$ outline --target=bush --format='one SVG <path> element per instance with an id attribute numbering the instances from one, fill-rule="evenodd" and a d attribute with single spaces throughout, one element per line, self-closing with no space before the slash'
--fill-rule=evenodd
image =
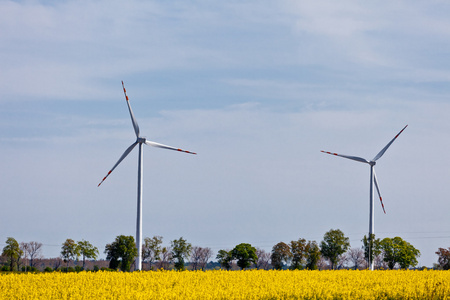
<path id="1" fill-rule="evenodd" d="M 27 272 L 33 272 L 35 273 L 40 271 L 35 267 L 26 266 L 28 267 L 26 267 L 22 266 L 21 270 L 24 272 L 26 271 Z"/>
<path id="2" fill-rule="evenodd" d="M 83 268 L 79 266 L 75 266 L 75 270 L 74 268 L 75 272 L 79 273 L 77 272 L 80 272 L 84 270 Z"/>
<path id="3" fill-rule="evenodd" d="M 11 270 L 10 269 L 9 266 L 4 265 L 1 269 L 1 271 L 7 272 Z"/>
<path id="4" fill-rule="evenodd" d="M 44 270 L 44 272 L 53 272 L 54 270 L 50 267 L 46 267 Z"/>

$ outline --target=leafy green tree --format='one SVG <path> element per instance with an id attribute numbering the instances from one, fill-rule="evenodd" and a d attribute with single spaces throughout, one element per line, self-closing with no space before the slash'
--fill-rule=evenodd
<path id="1" fill-rule="evenodd" d="M 336 269 L 335 268 L 339 260 L 339 256 L 346 252 L 350 246 L 349 238 L 344 236 L 344 234 L 340 229 L 334 230 L 332 229 L 324 234 L 324 239 L 321 243 L 320 250 L 323 257 L 330 259 L 332 269 Z"/>
<path id="2" fill-rule="evenodd" d="M 237 260 L 237 264 L 241 269 L 245 269 L 251 266 L 251 264 L 256 264 L 258 257 L 257 259 L 256 252 L 256 248 L 247 243 L 242 243 L 238 245 L 231 251 L 232 258 Z"/>
<path id="3" fill-rule="evenodd" d="M 320 259 L 320 255 L 321 255 L 319 246 L 318 245 L 315 241 L 308 241 L 305 248 L 306 256 L 306 266 L 305 264 L 306 269 L 313 270 L 317 270 L 318 266 L 317 265 Z"/>
<path id="4" fill-rule="evenodd" d="M 380 243 L 382 251 L 383 251 L 384 259 L 387 263 L 389 268 L 392 269 L 395 267 L 396 263 L 398 263 L 402 269 L 406 269 L 410 266 L 414 266 L 418 264 L 417 258 L 420 254 L 420 251 L 410 244 L 399 237 L 395 237 L 393 238 L 387 238 L 383 239 Z"/>
<path id="5" fill-rule="evenodd" d="M 185 270 L 185 259 L 189 259 L 192 248 L 192 245 L 186 241 L 183 237 L 181 237 L 177 240 L 175 240 L 171 241 L 172 254 L 172 258 L 176 260 L 174 266 L 176 270 L 181 271 Z"/>
<path id="6" fill-rule="evenodd" d="M 121 235 L 116 237 L 115 241 L 110 244 L 106 245 L 104 253 L 107 254 L 107 260 L 110 260 L 109 269 L 117 269 L 119 268 L 123 271 L 129 272 L 131 268 L 131 264 L 137 256 L 138 252 L 135 243 L 134 236 L 127 236 Z"/>
<path id="7" fill-rule="evenodd" d="M 435 252 L 438 256 L 438 262 L 441 269 L 446 270 L 450 270 L 450 247 L 447 249 L 443 248 L 439 248 L 437 252 Z"/>
<path id="8" fill-rule="evenodd" d="M 86 258 L 89 259 L 97 259 L 97 257 L 99 253 L 98 248 L 94 246 L 90 243 L 88 241 L 82 240 L 77 243 L 77 249 L 78 253 L 82 256 L 83 262 L 82 268 L 85 269 L 85 262 Z"/>
<path id="9" fill-rule="evenodd" d="M 66 239 L 66 241 L 62 244 L 61 251 L 61 256 L 66 264 L 67 262 L 67 267 L 68 267 L 70 260 L 74 260 L 79 257 L 80 254 L 76 244 L 74 240 L 70 239 Z"/>
<path id="10" fill-rule="evenodd" d="M 275 269 L 280 270 L 283 268 L 283 263 L 288 264 L 292 255 L 290 248 L 290 246 L 283 242 L 280 242 L 273 246 L 271 254 L 271 261 L 272 265 Z"/>
<path id="11" fill-rule="evenodd" d="M 374 234 L 372 234 L 370 239 L 365 235 L 362 240 L 365 260 L 367 261 L 368 265 L 370 265 L 370 262 L 374 261 L 375 257 L 379 256 L 382 252 L 380 241 L 380 239 L 376 239 Z"/>
<path id="12" fill-rule="evenodd" d="M 11 271 L 14 271 L 15 267 L 19 268 L 19 264 L 18 263 L 20 259 L 23 254 L 23 252 L 20 248 L 20 246 L 18 242 L 13 238 L 12 237 L 8 237 L 6 241 L 6 245 L 3 249 L 2 256 L 4 256 L 8 259 Z"/>
<path id="13" fill-rule="evenodd" d="M 147 237 L 144 239 L 144 243 L 142 247 L 142 249 L 143 261 L 147 261 L 149 264 L 150 269 L 153 269 L 152 264 L 160 259 L 162 248 L 161 246 L 163 237 L 159 236 L 155 236 L 151 238 Z"/>
<path id="14" fill-rule="evenodd" d="M 222 267 L 226 269 L 226 270 L 230 270 L 231 269 L 231 265 L 233 258 L 231 252 L 232 251 L 220 250 L 219 250 L 217 255 L 216 258 Z"/>
<path id="15" fill-rule="evenodd" d="M 307 244 L 305 239 L 300 239 L 296 241 L 291 241 L 290 246 L 291 251 L 292 255 L 292 260 L 290 268 L 291 269 L 296 270 L 294 269 L 299 269 L 299 270 L 303 269 L 303 262 L 306 256 L 307 256 L 306 251 L 306 246 Z"/>

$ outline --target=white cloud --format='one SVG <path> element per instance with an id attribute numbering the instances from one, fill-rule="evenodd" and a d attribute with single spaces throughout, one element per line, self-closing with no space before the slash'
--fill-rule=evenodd
<path id="1" fill-rule="evenodd" d="M 395 75 L 396 70 L 409 72 L 416 67 L 424 67 L 424 61 L 429 62 L 428 55 L 438 52 L 443 43 L 448 47 L 447 41 L 450 32 L 447 19 L 442 12 L 450 9 L 445 5 L 406 1 L 396 2 L 369 2 L 361 3 L 349 1 L 318 1 L 314 2 L 286 1 L 286 10 L 291 12 L 295 19 L 294 27 L 299 40 L 299 58 L 302 62 L 351 68 L 356 66 L 382 68 L 393 70 Z"/>

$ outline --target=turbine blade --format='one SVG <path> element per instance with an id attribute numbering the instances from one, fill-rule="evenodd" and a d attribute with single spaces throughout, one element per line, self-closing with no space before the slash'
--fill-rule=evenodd
<path id="1" fill-rule="evenodd" d="M 123 81 L 122 80 L 122 84 L 124 93 L 129 110 L 133 126 L 135 131 L 136 137 L 139 137 L 139 127 L 137 122 L 135 118 L 129 102 L 129 99 L 126 92 Z"/>
<path id="2" fill-rule="evenodd" d="M 133 149 L 138 143 L 139 142 L 135 142 L 128 148 L 126 150 L 122 155 L 115 165 L 112 168 L 98 185 L 98 188 L 103 182 L 112 172 L 120 163 Z"/>
<path id="3" fill-rule="evenodd" d="M 382 199 L 382 198 L 379 188 L 377 179 L 374 167 L 373 170 L 374 180 L 375 186 L 376 188 L 378 193 L 381 205 L 385 214 L 386 214 L 386 213 Z"/>
<path id="4" fill-rule="evenodd" d="M 166 149 L 178 151 L 187 153 L 196 155 L 197 153 L 189 151 L 184 150 L 179 148 L 173 147 L 158 143 L 146 140 L 145 143 L 146 144 L 150 146 Z"/>
<path id="5" fill-rule="evenodd" d="M 321 149 L 321 152 L 328 154 L 337 156 L 353 160 L 365 163 L 369 163 L 370 162 L 365 159 L 360 157 L 359 157 L 343 155 L 326 151 L 322 151 Z"/>
<path id="6" fill-rule="evenodd" d="M 377 161 L 382 156 L 395 140 L 405 129 L 408 125 L 406 125 L 390 142 L 376 155 L 372 161 Z"/>

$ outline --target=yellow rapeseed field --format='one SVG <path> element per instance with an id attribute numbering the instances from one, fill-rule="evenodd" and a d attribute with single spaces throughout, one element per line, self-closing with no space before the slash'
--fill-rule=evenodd
<path id="1" fill-rule="evenodd" d="M 0 299 L 428 299 L 450 299 L 450 271 L 309 271 L 275 271 L 252 270 L 248 271 L 186 271 L 182 272 L 168 271 L 123 273 L 119 272 L 44 273 L 38 274 L 6 274 L 0 276 Z"/>

